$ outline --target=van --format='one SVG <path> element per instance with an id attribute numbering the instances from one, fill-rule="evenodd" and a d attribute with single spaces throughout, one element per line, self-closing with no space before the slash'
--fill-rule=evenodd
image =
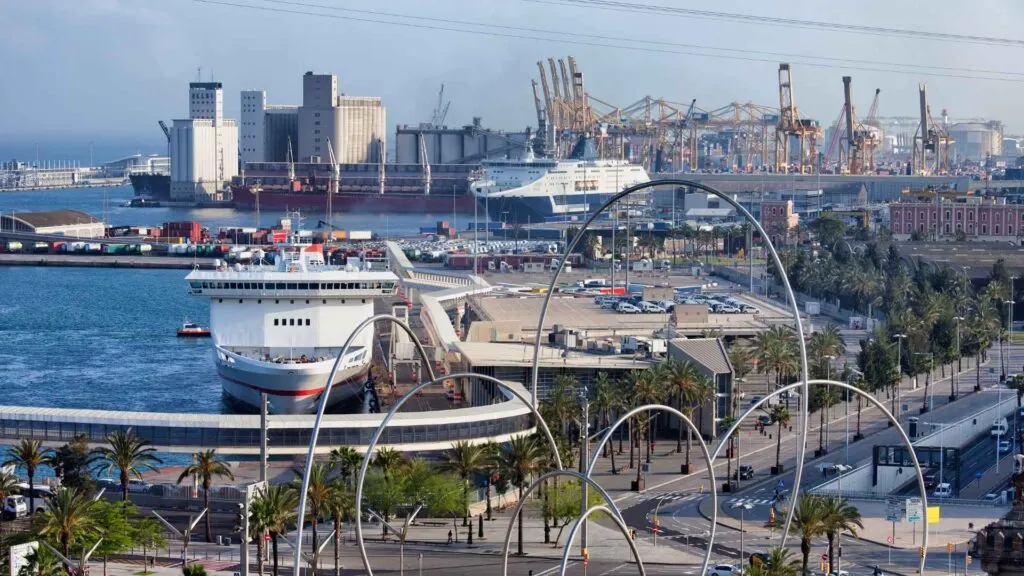
<path id="1" fill-rule="evenodd" d="M 1008 424 L 1006 418 L 1001 418 L 994 421 L 990 429 L 990 436 L 994 437 L 998 437 L 1003 435 L 1007 433 L 1008 429 Z"/>
<path id="2" fill-rule="evenodd" d="M 950 498 L 952 495 L 951 483 L 944 482 L 939 484 L 933 493 L 933 497 L 938 498 Z"/>
<path id="3" fill-rule="evenodd" d="M 11 495 L 4 498 L 2 515 L 4 520 L 12 520 L 16 518 L 20 518 L 26 516 L 28 512 L 28 503 L 25 497 L 20 495 Z"/>

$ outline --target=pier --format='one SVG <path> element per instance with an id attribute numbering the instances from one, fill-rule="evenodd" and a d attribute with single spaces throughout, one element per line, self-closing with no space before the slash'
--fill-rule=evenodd
<path id="1" fill-rule="evenodd" d="M 162 256 L 114 255 L 101 254 L 97 255 L 59 254 L 41 253 L 37 254 L 7 253 L 0 253 L 0 266 L 40 266 L 63 267 L 120 268 L 155 269 L 176 269 L 189 270 L 194 269 L 213 270 L 215 259 L 209 258 L 193 258 Z"/>

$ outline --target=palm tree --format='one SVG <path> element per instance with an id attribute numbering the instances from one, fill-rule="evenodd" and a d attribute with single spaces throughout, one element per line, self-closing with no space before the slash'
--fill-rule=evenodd
<path id="1" fill-rule="evenodd" d="M 20 570 L 18 574 L 11 576 L 65 576 L 67 573 L 64 567 L 55 555 L 46 546 L 38 546 L 26 555 L 25 559 L 26 563 Z"/>
<path id="2" fill-rule="evenodd" d="M 780 403 L 772 406 L 769 414 L 772 423 L 777 424 L 777 435 L 776 464 L 775 469 L 777 474 L 781 474 L 782 470 L 780 457 L 781 455 L 781 440 L 783 428 L 789 425 L 791 421 L 791 415 L 787 406 Z"/>
<path id="3" fill-rule="evenodd" d="M 131 428 L 124 430 L 117 430 L 109 434 L 105 439 L 109 447 L 104 446 L 93 449 L 92 461 L 99 463 L 99 469 L 105 474 L 110 475 L 114 469 L 118 469 L 123 501 L 128 501 L 128 488 L 130 477 L 141 478 L 143 470 L 156 470 L 156 464 L 161 464 L 162 460 L 155 455 L 156 449 L 152 447 L 150 442 L 137 436 Z"/>
<path id="4" fill-rule="evenodd" d="M 25 469 L 29 486 L 29 497 L 30 501 L 29 514 L 33 514 L 35 510 L 34 501 L 34 481 L 37 469 L 41 466 L 50 464 L 52 457 L 52 450 L 43 447 L 40 440 L 22 439 L 8 450 L 8 457 L 2 466 L 14 466 Z"/>
<path id="5" fill-rule="evenodd" d="M 615 382 L 608 377 L 607 373 L 601 372 L 597 374 L 591 398 L 591 408 L 597 412 L 601 428 L 606 428 L 611 425 L 611 411 L 620 409 L 620 397 L 617 392 Z M 603 448 L 602 457 L 607 457 L 610 452 L 612 474 L 618 474 L 615 463 L 615 450 L 606 443 Z"/>
<path id="6" fill-rule="evenodd" d="M 790 557 L 790 550 L 783 548 L 774 548 L 768 552 L 767 558 L 762 565 L 763 576 L 797 576 L 800 569 L 800 565 L 799 561 Z"/>
<path id="7" fill-rule="evenodd" d="M 247 544 L 255 539 L 257 550 L 257 566 L 259 575 L 263 576 L 265 569 L 265 550 L 266 540 L 265 535 L 269 532 L 272 519 L 272 512 L 271 507 L 266 497 L 266 492 L 280 485 L 271 485 L 262 492 L 257 493 L 250 503 L 248 523 L 249 533 L 240 536 Z M 277 558 L 275 553 L 275 576 Z"/>
<path id="8" fill-rule="evenodd" d="M 687 403 L 682 410 L 692 422 L 694 413 L 708 402 L 713 400 L 715 396 L 714 385 L 710 379 L 702 375 L 698 375 L 698 378 L 691 387 Z M 692 432 L 688 426 L 684 469 L 688 475 L 691 466 Z"/>
<path id="9" fill-rule="evenodd" d="M 812 542 L 815 537 L 824 534 L 824 520 L 823 499 L 819 496 L 804 492 L 800 494 L 798 504 L 793 516 L 793 521 L 800 535 L 801 540 L 802 570 L 804 574 L 808 574 L 808 565 Z"/>
<path id="10" fill-rule="evenodd" d="M 848 532 L 857 537 L 856 528 L 863 528 L 861 515 L 857 508 L 847 503 L 845 499 L 833 496 L 824 498 L 821 508 L 822 520 L 822 531 L 826 534 L 829 544 L 828 552 L 830 568 L 835 566 L 835 544 L 836 536 L 843 532 Z"/>
<path id="11" fill-rule="evenodd" d="M 753 367 L 754 352 L 750 347 L 746 346 L 735 345 L 729 348 L 729 357 L 737 380 L 743 380 L 746 375 L 750 373 Z"/>
<path id="12" fill-rule="evenodd" d="M 372 465 L 380 469 L 385 478 L 389 480 L 392 479 L 405 463 L 404 456 L 399 452 L 391 448 L 382 447 L 373 458 Z"/>
<path id="13" fill-rule="evenodd" d="M 62 554 L 66 557 L 70 555 L 70 551 L 72 546 L 92 536 L 97 527 L 92 511 L 96 501 L 92 496 L 81 490 L 61 487 L 57 489 L 49 502 L 48 510 L 43 513 L 42 527 L 39 533 L 56 541 Z"/>
<path id="14" fill-rule="evenodd" d="M 500 457 L 501 468 L 511 484 L 517 487 L 519 500 L 522 501 L 524 491 L 532 476 L 540 470 L 547 458 L 545 451 L 535 440 L 532 436 L 520 435 L 511 438 L 507 443 L 503 445 Z M 521 513 L 518 518 L 518 536 L 517 553 L 523 556 L 523 519 Z"/>
<path id="15" fill-rule="evenodd" d="M 273 556 L 273 567 L 274 575 L 278 574 L 279 557 L 278 540 L 279 536 L 288 532 L 296 520 L 299 501 L 299 492 L 294 486 L 286 484 L 270 484 L 259 496 L 266 518 L 262 519 L 265 528 L 258 538 L 262 539 L 265 533 L 270 533 Z"/>
<path id="16" fill-rule="evenodd" d="M 362 454 L 353 448 L 346 446 L 342 446 L 332 449 L 329 455 L 329 464 L 332 468 L 336 468 L 343 482 L 351 488 L 352 482 L 361 466 L 362 462 Z"/>
<path id="17" fill-rule="evenodd" d="M 731 482 L 732 477 L 731 466 L 733 451 L 735 434 L 731 434 L 728 439 L 727 455 L 727 465 L 726 484 L 731 492 L 732 487 Z M 720 422 L 720 428 L 722 432 L 727 431 L 736 422 L 736 418 L 732 416 L 724 416 Z"/>
<path id="18" fill-rule="evenodd" d="M 212 527 L 209 511 L 210 505 L 209 500 L 212 481 L 214 477 L 225 477 L 234 481 L 234 476 L 228 464 L 217 456 L 214 449 L 210 449 L 193 454 L 192 464 L 186 467 L 180 474 L 177 480 L 177 485 L 190 476 L 197 479 L 202 487 L 204 499 L 204 507 L 208 511 L 205 518 L 206 538 L 207 543 L 212 542 Z"/>
<path id="19" fill-rule="evenodd" d="M 689 362 L 669 359 L 664 365 L 664 371 L 670 381 L 672 389 L 675 391 L 677 400 L 677 409 L 682 411 L 684 404 L 692 404 L 692 389 L 700 375 L 695 367 Z M 677 441 L 676 453 L 682 453 L 682 444 L 684 424 L 680 420 Z"/>
<path id="20" fill-rule="evenodd" d="M 483 446 L 464 441 L 458 441 L 453 444 L 451 449 L 443 454 L 439 467 L 441 471 L 456 473 L 463 480 L 463 503 L 464 509 L 463 526 L 467 526 L 469 522 L 469 515 L 468 496 L 470 481 L 473 475 L 481 471 L 485 468 L 486 453 Z"/>
<path id="21" fill-rule="evenodd" d="M 483 472 L 486 476 L 485 483 L 486 516 L 488 521 L 492 520 L 491 488 L 494 482 L 500 474 L 499 462 L 500 448 L 498 444 L 492 441 L 488 441 L 484 446 L 485 453 L 484 466 Z"/>
<path id="22" fill-rule="evenodd" d="M 331 484 L 330 496 L 327 503 L 327 509 L 332 518 L 334 525 L 334 554 L 335 576 L 341 576 L 340 553 L 342 542 L 342 522 L 354 515 L 354 500 L 353 495 L 346 484 L 338 481 Z"/>
<path id="23" fill-rule="evenodd" d="M 317 528 L 318 522 L 326 516 L 331 493 L 330 470 L 325 464 L 315 463 L 311 467 L 307 485 L 306 500 L 307 504 L 306 511 L 307 518 L 298 520 L 303 521 L 307 519 L 311 522 L 311 528 L 313 552 L 313 570 L 317 570 L 319 555 L 319 546 Z M 301 482 L 297 480 L 297 487 L 301 489 Z"/>

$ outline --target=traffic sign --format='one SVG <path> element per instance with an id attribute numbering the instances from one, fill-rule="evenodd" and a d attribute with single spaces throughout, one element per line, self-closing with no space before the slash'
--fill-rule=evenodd
<path id="1" fill-rule="evenodd" d="M 891 496 L 887 499 L 886 510 L 886 520 L 892 522 L 900 522 L 903 515 L 903 503 L 902 499 L 896 496 Z"/>
<path id="2" fill-rule="evenodd" d="M 827 553 L 823 553 L 821 557 L 821 560 L 824 561 L 828 561 L 828 555 Z"/>
<path id="3" fill-rule="evenodd" d="M 908 523 L 920 523 L 924 513 L 922 499 L 917 497 L 906 498 L 906 515 Z"/>
<path id="4" fill-rule="evenodd" d="M 784 481 L 781 479 L 779 479 L 777 484 L 777 488 L 781 490 L 782 489 L 785 487 Z"/>
<path id="5" fill-rule="evenodd" d="M 894 540 L 892 536 L 888 536 L 887 539 L 887 543 L 891 545 L 894 544 Z"/>

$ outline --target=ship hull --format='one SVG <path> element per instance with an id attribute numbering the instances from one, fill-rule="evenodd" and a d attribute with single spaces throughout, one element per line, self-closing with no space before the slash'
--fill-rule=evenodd
<path id="1" fill-rule="evenodd" d="M 602 205 L 613 197 L 613 193 L 590 193 L 586 195 L 568 195 L 557 198 L 545 195 L 493 195 L 489 198 L 479 197 L 477 201 L 481 211 L 486 211 L 491 221 L 523 224 L 565 220 L 583 220 L 586 215 L 595 213 Z"/>
<path id="2" fill-rule="evenodd" d="M 474 209 L 473 197 L 469 194 L 445 195 L 441 194 L 425 195 L 421 193 L 363 193 L 341 192 L 331 199 L 333 212 L 427 213 L 449 213 L 454 210 L 461 213 L 472 213 Z M 326 210 L 327 206 L 326 194 L 306 193 L 272 192 L 263 191 L 259 195 L 260 209 L 279 208 L 310 210 Z M 247 186 L 232 187 L 234 205 L 238 208 L 253 209 L 256 203 L 256 197 Z"/>
<path id="3" fill-rule="evenodd" d="M 153 200 L 170 200 L 170 176 L 159 174 L 132 174 L 128 176 L 136 196 L 142 197 Z"/>
<path id="4" fill-rule="evenodd" d="M 223 393 L 232 401 L 259 410 L 261 393 L 266 393 L 272 414 L 308 414 L 315 413 L 322 397 L 326 382 L 334 363 L 333 359 L 322 362 L 302 364 L 277 364 L 255 361 L 234 354 L 215 346 L 214 355 L 217 371 L 222 380 Z M 327 403 L 328 407 L 348 399 L 362 390 L 370 367 L 370 360 L 367 354 L 363 359 L 340 367 L 335 377 Z"/>

